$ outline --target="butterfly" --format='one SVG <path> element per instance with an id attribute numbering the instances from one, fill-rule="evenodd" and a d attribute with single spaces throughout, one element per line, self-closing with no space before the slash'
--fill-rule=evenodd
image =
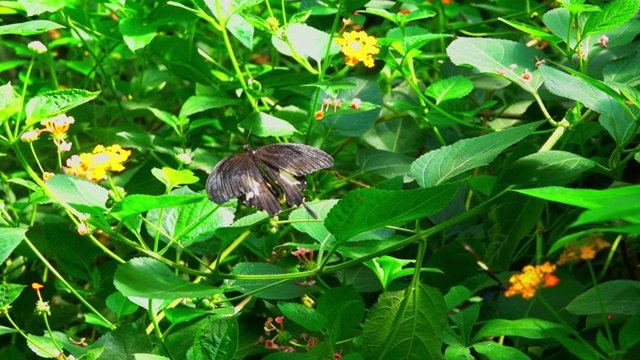
<path id="1" fill-rule="evenodd" d="M 308 145 L 288 143 L 266 145 L 255 150 L 244 144 L 244 153 L 234 154 L 220 161 L 213 169 L 206 182 L 206 190 L 210 199 L 217 204 L 221 204 L 244 194 L 245 205 L 266 211 L 272 218 L 283 209 L 278 199 L 282 193 L 287 203 L 290 206 L 304 206 L 314 218 L 318 217 L 306 205 L 301 191 L 307 187 L 304 175 L 333 166 L 334 162 L 333 158 L 323 151 Z"/>

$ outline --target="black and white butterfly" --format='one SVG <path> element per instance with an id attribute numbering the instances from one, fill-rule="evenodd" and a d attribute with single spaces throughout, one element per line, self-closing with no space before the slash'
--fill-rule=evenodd
<path id="1" fill-rule="evenodd" d="M 291 206 L 303 205 L 313 217 L 318 218 L 305 204 L 301 190 L 307 187 L 304 175 L 333 166 L 334 162 L 333 158 L 323 151 L 308 145 L 283 143 L 267 145 L 255 150 L 245 144 L 243 153 L 231 155 L 218 163 L 212 171 L 207 180 L 206 187 L 209 198 L 217 204 L 222 204 L 233 198 L 243 195 L 245 204 L 267 212 L 270 216 L 274 216 L 280 212 L 282 208 L 278 198 L 283 194 L 287 204 Z"/>

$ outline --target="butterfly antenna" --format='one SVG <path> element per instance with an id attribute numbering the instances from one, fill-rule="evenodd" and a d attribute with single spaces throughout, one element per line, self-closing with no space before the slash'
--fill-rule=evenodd
<path id="1" fill-rule="evenodd" d="M 245 146 L 249 141 L 249 140 L 252 130 L 252 125 L 249 129 L 247 136 L 245 140 Z"/>
<path id="2" fill-rule="evenodd" d="M 318 218 L 317 214 L 311 209 L 308 207 L 306 203 L 302 202 L 302 204 L 309 214 L 311 216 L 315 219 L 317 220 Z"/>
<path id="3" fill-rule="evenodd" d="M 463 245 L 466 250 L 473 256 L 477 263 L 480 268 L 484 271 L 497 283 L 501 285 L 503 284 L 488 266 L 477 254 L 474 250 L 468 243 L 464 242 L 462 242 Z"/>

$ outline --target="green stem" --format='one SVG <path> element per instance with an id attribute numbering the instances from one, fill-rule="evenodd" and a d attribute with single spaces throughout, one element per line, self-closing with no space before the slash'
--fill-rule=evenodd
<path id="1" fill-rule="evenodd" d="M 108 325 L 112 330 L 115 329 L 115 326 L 82 297 L 65 279 L 51 264 L 39 251 L 31 241 L 25 236 L 23 240 L 31 249 L 34 253 L 40 260 L 56 277 L 62 284 L 64 284 L 68 291 L 72 294 L 82 303 L 93 313 L 103 321 L 105 325 L 109 324 Z"/>

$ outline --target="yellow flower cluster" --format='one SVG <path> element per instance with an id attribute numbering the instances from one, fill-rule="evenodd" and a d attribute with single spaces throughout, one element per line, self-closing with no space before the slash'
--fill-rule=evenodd
<path id="1" fill-rule="evenodd" d="M 529 299 L 535 296 L 537 289 L 544 287 L 551 287 L 557 285 L 559 279 L 551 273 L 556 270 L 556 265 L 552 265 L 548 262 L 543 263 L 545 264 L 535 266 L 531 265 L 524 266 L 522 273 L 511 276 L 509 282 L 511 285 L 505 292 L 505 296 L 508 297 L 516 295 L 520 295 L 525 299 Z"/>
<path id="2" fill-rule="evenodd" d="M 564 246 L 564 250 L 561 254 L 557 262 L 558 265 L 562 265 L 572 261 L 583 260 L 589 260 L 594 258 L 597 252 L 611 246 L 611 244 L 602 239 L 602 233 L 596 233 L 579 240 L 570 242 Z"/>
<path id="3" fill-rule="evenodd" d="M 93 153 L 83 153 L 79 155 L 75 155 L 67 160 L 65 173 L 86 178 L 92 181 L 96 182 L 105 178 L 108 171 L 121 171 L 125 169 L 122 163 L 126 161 L 131 154 L 131 151 L 123 149 L 118 145 L 114 145 L 106 147 L 99 145 L 94 148 Z"/>
<path id="4" fill-rule="evenodd" d="M 343 33 L 343 38 L 336 38 L 335 40 L 341 47 L 341 51 L 345 56 L 345 63 L 349 66 L 354 66 L 358 64 L 358 62 L 363 62 L 365 66 L 370 68 L 374 66 L 374 61 L 372 55 L 378 54 L 380 50 L 377 46 L 377 40 L 374 36 L 369 36 L 363 31 L 352 31 Z"/>

